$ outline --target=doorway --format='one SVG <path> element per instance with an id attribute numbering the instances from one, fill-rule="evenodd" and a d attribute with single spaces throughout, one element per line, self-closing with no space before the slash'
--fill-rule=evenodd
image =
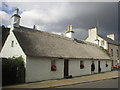
<path id="1" fill-rule="evenodd" d="M 98 72 L 100 73 L 101 72 L 100 61 L 98 61 Z"/>
<path id="2" fill-rule="evenodd" d="M 70 60 L 66 59 L 64 61 L 64 77 L 68 77 L 69 75 L 69 61 Z"/>

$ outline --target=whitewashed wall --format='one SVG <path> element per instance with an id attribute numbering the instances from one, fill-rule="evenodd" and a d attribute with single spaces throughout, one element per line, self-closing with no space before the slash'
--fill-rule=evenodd
<path id="1" fill-rule="evenodd" d="M 94 61 L 95 66 L 95 70 L 94 73 L 98 73 L 98 60 L 78 60 L 80 59 L 75 60 L 77 59 L 70 59 L 69 62 L 69 75 L 76 76 L 84 75 L 91 74 L 91 67 L 92 61 Z M 107 60 L 108 67 L 106 67 L 106 60 L 100 60 L 101 73 L 102 72 L 111 71 L 111 63 L 112 61 L 111 60 Z M 84 69 L 80 69 L 80 61 L 84 61 Z"/>
<path id="2" fill-rule="evenodd" d="M 89 62 L 91 63 L 90 66 L 92 63 L 92 61 L 94 61 L 95 66 L 95 70 L 94 73 L 98 73 L 98 60 L 92 60 Z"/>
<path id="3" fill-rule="evenodd" d="M 15 57 L 22 56 L 24 59 L 26 63 L 26 56 L 19 44 L 13 32 L 11 32 L 8 37 L 1 51 L 1 55 L 2 59 L 3 57 L 7 58 L 15 56 Z M 14 45 L 12 48 L 11 45 L 12 41 L 14 41 Z"/>
<path id="4" fill-rule="evenodd" d="M 112 63 L 113 62 L 108 60 L 107 62 L 108 66 L 106 69 L 106 71 L 111 71 Z"/>
<path id="5" fill-rule="evenodd" d="M 32 82 L 51 79 L 63 78 L 64 74 L 64 67 L 63 69 L 64 65 L 63 67 L 64 64 L 64 60 L 62 59 L 48 58 L 41 58 L 31 57 L 27 57 L 26 70 L 26 82 Z M 56 60 L 56 62 L 57 70 L 55 71 L 51 71 L 51 60 Z"/>
<path id="6" fill-rule="evenodd" d="M 63 59 L 47 58 L 41 58 L 31 57 L 27 57 L 26 70 L 26 82 L 32 82 L 44 80 L 53 79 L 63 78 L 64 76 L 64 61 Z M 94 61 L 95 65 L 95 71 L 93 72 L 98 73 L 98 60 L 84 60 L 83 59 L 84 63 L 84 67 L 85 65 L 84 69 L 80 69 L 80 61 L 82 60 L 77 59 L 69 59 L 69 75 L 75 76 L 79 76 L 84 75 L 91 74 L 91 67 L 92 61 Z M 106 67 L 106 62 L 105 60 L 101 60 L 100 62 L 101 72 L 111 71 L 111 61 L 107 61 L 108 67 Z M 57 71 L 51 71 L 51 60 L 56 60 Z"/>
<path id="7" fill-rule="evenodd" d="M 111 67 L 112 61 L 108 60 L 107 61 L 108 67 L 106 67 L 106 60 L 101 60 L 100 62 L 101 72 L 111 71 Z"/>
<path id="8" fill-rule="evenodd" d="M 108 42 L 102 38 L 98 36 L 99 44 L 100 47 L 101 45 L 104 49 L 108 49 Z M 101 41 L 104 41 L 104 45 L 102 45 Z"/>
<path id="9" fill-rule="evenodd" d="M 90 68 L 91 62 L 87 60 L 83 60 L 84 61 L 84 69 L 80 69 L 80 61 L 83 61 L 81 60 L 71 59 L 69 61 L 69 75 L 76 76 L 84 75 L 89 74 L 91 74 L 91 66 Z"/>

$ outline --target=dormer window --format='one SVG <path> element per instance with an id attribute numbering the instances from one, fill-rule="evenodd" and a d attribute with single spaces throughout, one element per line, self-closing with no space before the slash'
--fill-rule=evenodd
<path id="1" fill-rule="evenodd" d="M 12 39 L 11 46 L 12 47 L 14 47 L 14 41 Z"/>

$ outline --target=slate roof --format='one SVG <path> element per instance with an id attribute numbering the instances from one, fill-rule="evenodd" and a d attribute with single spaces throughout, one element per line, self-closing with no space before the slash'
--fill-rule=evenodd
<path id="1" fill-rule="evenodd" d="M 116 41 L 109 38 L 105 37 L 101 35 L 97 35 L 99 36 L 108 42 L 108 43 L 116 45 L 120 45 L 120 43 L 119 43 Z"/>
<path id="2" fill-rule="evenodd" d="M 92 45 L 84 43 L 79 43 L 74 40 L 72 40 L 68 38 L 63 36 L 50 33 L 36 30 L 31 29 L 23 27 L 19 27 L 21 28 L 15 28 L 15 30 L 13 32 L 15 35 L 19 43 L 26 55 L 30 56 L 43 57 L 49 57 L 66 58 L 72 58 L 89 59 L 102 59 L 102 60 L 106 59 L 111 60 L 109 56 L 100 49 L 99 47 Z"/>

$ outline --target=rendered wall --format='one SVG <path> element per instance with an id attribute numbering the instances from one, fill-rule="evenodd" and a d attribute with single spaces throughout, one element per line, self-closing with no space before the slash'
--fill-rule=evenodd
<path id="1" fill-rule="evenodd" d="M 77 59 L 79 60 L 75 59 L 77 60 L 73 59 L 70 59 L 69 62 L 69 75 L 76 76 L 85 75 L 93 73 L 91 71 L 91 65 L 93 61 L 94 61 L 95 66 L 95 70 L 94 73 L 98 73 L 98 62 L 99 60 L 81 60 Z M 106 60 L 100 60 L 100 62 L 101 72 L 111 71 L 111 63 L 112 61 L 111 60 L 107 60 L 108 67 L 106 67 Z M 84 61 L 84 69 L 80 69 L 80 61 Z"/>
<path id="2" fill-rule="evenodd" d="M 52 79 L 63 78 L 64 74 L 64 67 L 63 69 L 64 65 L 63 67 L 64 63 L 64 60 L 62 59 L 48 58 L 41 58 L 31 57 L 27 57 L 26 70 L 26 82 L 32 82 L 45 80 Z M 51 71 L 51 60 L 56 60 L 56 62 L 57 70 L 55 71 Z"/>

